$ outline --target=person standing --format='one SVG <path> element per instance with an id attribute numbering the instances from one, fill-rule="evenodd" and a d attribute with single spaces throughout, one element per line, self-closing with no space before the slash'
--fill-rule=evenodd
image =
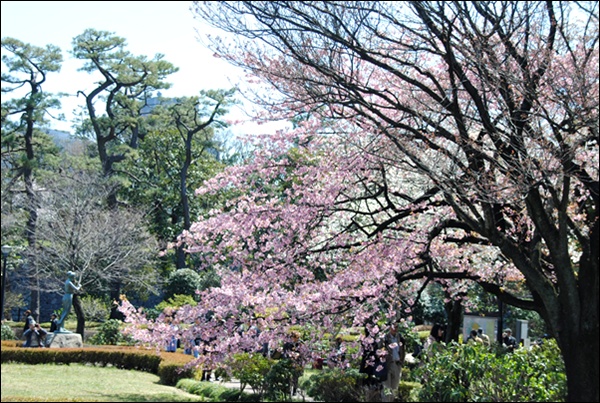
<path id="1" fill-rule="evenodd" d="M 503 333 L 503 346 L 510 352 L 514 351 L 517 347 L 517 343 L 516 339 L 512 336 L 512 331 L 510 328 L 506 328 Z"/>
<path id="2" fill-rule="evenodd" d="M 342 336 L 338 335 L 335 339 L 335 346 L 332 354 L 327 361 L 327 365 L 332 368 L 343 365 L 347 365 L 346 360 L 346 348 L 344 345 Z"/>
<path id="3" fill-rule="evenodd" d="M 301 349 L 300 335 L 297 331 L 293 331 L 291 335 L 291 341 L 284 343 L 282 357 L 289 362 L 292 374 L 290 380 L 291 394 L 292 396 L 296 394 L 298 387 L 298 382 L 304 371 L 303 359 Z"/>
<path id="4" fill-rule="evenodd" d="M 382 401 L 387 402 L 393 402 L 395 393 L 397 392 L 401 377 L 401 371 L 405 356 L 404 340 L 398 332 L 398 327 L 397 323 L 392 323 L 389 332 L 385 337 L 384 341 L 387 354 L 386 355 L 387 376 L 383 382 L 382 397 Z"/>
<path id="5" fill-rule="evenodd" d="M 381 400 L 383 386 L 383 382 L 387 379 L 387 368 L 385 359 L 380 353 L 383 349 L 383 340 L 375 340 L 375 338 L 371 338 L 372 342 L 369 344 L 364 344 L 363 347 L 362 356 L 358 372 L 365 375 L 360 384 L 365 388 L 366 401 L 376 401 Z M 365 325 L 365 334 L 369 335 L 369 328 Z"/>
<path id="6" fill-rule="evenodd" d="M 429 335 L 424 344 L 423 349 L 427 353 L 433 350 L 438 352 L 442 348 L 442 344 L 445 338 L 445 325 L 435 323 L 432 328 Z"/>
<path id="7" fill-rule="evenodd" d="M 166 346 L 166 351 L 169 352 L 176 352 L 177 350 L 177 340 L 178 340 L 175 336 L 175 334 L 178 330 L 178 326 L 176 326 L 173 322 L 173 317 L 171 316 L 165 316 L 164 321 L 167 325 L 168 324 L 173 334 L 170 337 L 167 341 Z"/>

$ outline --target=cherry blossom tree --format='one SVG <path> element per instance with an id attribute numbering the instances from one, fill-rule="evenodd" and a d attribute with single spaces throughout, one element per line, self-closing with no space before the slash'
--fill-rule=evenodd
<path id="1" fill-rule="evenodd" d="M 364 327 L 363 346 L 369 346 L 385 329 L 387 321 L 398 317 L 429 281 L 439 281 L 451 295 L 464 296 L 468 282 L 475 282 L 508 304 L 539 312 L 558 341 L 567 369 L 569 401 L 598 401 L 598 14 L 597 3 L 546 2 L 196 2 L 196 15 L 229 33 L 229 41 L 214 37 L 210 44 L 218 55 L 246 69 L 266 90 L 256 92 L 256 99 L 268 107 L 258 120 L 289 119 L 296 123 L 295 129 L 255 140 L 260 145 L 253 159 L 214 178 L 198 191 L 199 198 L 227 193 L 228 203 L 199 218 L 181 238 L 188 250 L 204 259 L 200 267 L 215 267 L 222 275 L 221 287 L 207 290 L 197 306 L 179 310 L 174 318 L 183 325 L 179 333 L 188 339 L 195 331 L 216 338 L 204 360 L 218 360 L 231 350 L 252 348 L 257 342 L 277 343 L 294 325 L 319 331 L 305 336 L 313 348 L 324 334 L 346 326 Z M 137 338 L 154 343 L 174 332 L 159 320 L 150 324 L 126 302 L 127 319 L 138 324 Z M 241 323 L 259 321 L 259 336 L 236 331 Z"/>

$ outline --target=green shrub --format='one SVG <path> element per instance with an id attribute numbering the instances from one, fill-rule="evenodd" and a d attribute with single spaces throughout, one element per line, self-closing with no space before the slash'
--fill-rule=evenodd
<path id="1" fill-rule="evenodd" d="M 87 295 L 80 298 L 81 305 L 86 321 L 99 322 L 104 322 L 109 317 L 110 313 L 110 307 L 108 302 L 104 300 Z"/>
<path id="2" fill-rule="evenodd" d="M 13 330 L 8 324 L 4 323 L 2 323 L 1 328 L 1 340 L 16 340 L 16 337 Z"/>
<path id="3" fill-rule="evenodd" d="M 327 368 L 316 374 L 311 375 L 307 380 L 303 381 L 301 386 L 309 396 L 316 400 L 323 401 L 352 402 L 359 401 L 361 396 L 360 386 L 360 380 L 365 376 L 356 369 Z"/>
<path id="4" fill-rule="evenodd" d="M 297 375 L 298 370 L 291 360 L 285 359 L 279 360 L 273 365 L 265 376 L 265 397 L 272 401 L 287 401 L 291 396 L 291 378 Z"/>
<path id="5" fill-rule="evenodd" d="M 422 384 L 415 382 L 409 382 L 401 381 L 398 388 L 398 400 L 402 402 L 418 402 L 418 395 Z"/>
<path id="6" fill-rule="evenodd" d="M 265 379 L 271 368 L 274 362 L 273 360 L 265 357 L 261 354 L 239 353 L 241 354 L 235 354 L 229 364 L 232 376 L 240 380 L 241 387 L 241 391 L 244 391 L 246 385 L 250 385 L 254 393 L 261 397 L 263 396 L 267 385 Z"/>
<path id="7" fill-rule="evenodd" d="M 170 274 L 167 280 L 165 288 L 165 294 L 166 298 L 170 298 L 178 294 L 181 295 L 194 296 L 197 290 L 199 290 L 201 286 L 201 282 L 202 278 L 199 273 L 191 269 L 183 268 L 184 269 L 179 269 Z"/>
<path id="8" fill-rule="evenodd" d="M 166 360 L 158 355 L 153 351 L 145 351 L 128 347 L 66 348 L 46 348 L 42 349 L 38 348 L 25 348 L 19 347 L 22 342 L 14 342 L 2 341 L 1 359 L 1 363 L 16 362 L 31 364 L 63 364 L 80 363 L 104 366 L 111 365 L 117 368 L 145 371 L 153 373 L 158 373 L 159 367 Z M 177 363 L 180 367 L 184 366 L 186 361 L 180 359 Z M 174 363 L 171 360 L 167 363 Z M 11 346 L 9 343 L 15 343 Z"/>
<path id="9" fill-rule="evenodd" d="M 124 336 L 121 331 L 122 321 L 115 319 L 110 319 L 103 323 L 98 331 L 90 340 L 92 344 L 103 345 L 115 345 L 126 340 Z"/>
<path id="10" fill-rule="evenodd" d="M 554 402 L 564 401 L 566 397 L 566 374 L 560 352 L 555 342 L 550 340 L 543 345 L 530 350 L 522 348 L 510 353 L 479 345 L 450 343 L 444 350 L 426 356 L 421 365 L 415 370 L 422 386 L 419 393 L 419 400 L 433 402 L 440 401 L 455 402 L 482 401 L 504 401 L 519 402 L 523 401 Z"/>
<path id="11" fill-rule="evenodd" d="M 162 313 L 166 308 L 178 309 L 183 306 L 187 305 L 194 306 L 197 304 L 192 296 L 180 294 L 176 294 L 170 298 L 161 302 L 156 305 L 154 309 L 158 312 L 158 314 Z"/>
<path id="12" fill-rule="evenodd" d="M 185 369 L 182 365 L 177 363 L 173 363 L 161 362 L 161 363 L 158 369 L 158 373 L 160 380 L 159 382 L 164 385 L 176 385 L 181 379 L 188 378 L 194 378 L 195 374 L 195 370 L 192 368 Z"/>
<path id="13" fill-rule="evenodd" d="M 211 401 L 232 402 L 258 402 L 263 401 L 256 395 L 242 392 L 236 389 L 230 388 L 213 383 L 201 382 L 186 378 L 177 382 L 176 387 L 189 393 L 207 398 Z"/>

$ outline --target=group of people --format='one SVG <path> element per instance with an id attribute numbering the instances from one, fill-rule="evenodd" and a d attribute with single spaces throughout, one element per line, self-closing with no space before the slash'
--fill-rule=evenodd
<path id="1" fill-rule="evenodd" d="M 484 333 L 482 327 L 476 330 L 472 329 L 469 336 L 466 340 L 466 343 L 470 343 L 481 344 L 486 346 L 490 346 L 491 342 L 489 336 Z M 509 328 L 505 328 L 502 334 L 502 345 L 507 351 L 511 352 L 518 348 L 519 344 L 514 336 L 512 336 L 512 330 Z"/>
<path id="2" fill-rule="evenodd" d="M 31 347 L 33 343 L 34 335 L 37 341 L 37 347 L 46 347 L 47 336 L 49 332 L 52 333 L 57 330 L 58 322 L 57 315 L 54 313 L 51 314 L 50 323 L 50 330 L 48 331 L 42 328 L 40 324 L 35 320 L 32 314 L 31 310 L 26 310 L 24 314 L 25 318 L 25 322 L 23 332 L 23 336 L 25 340 L 23 347 Z"/>
<path id="3" fill-rule="evenodd" d="M 467 343 L 472 343 L 481 344 L 486 346 L 490 346 L 491 344 L 490 338 L 487 334 L 483 333 L 483 328 L 476 329 L 478 330 L 473 329 L 471 330 L 469 335 L 467 339 L 466 340 Z"/>

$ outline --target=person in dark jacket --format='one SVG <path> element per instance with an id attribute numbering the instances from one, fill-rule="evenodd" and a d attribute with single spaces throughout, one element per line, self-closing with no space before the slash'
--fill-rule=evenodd
<path id="1" fill-rule="evenodd" d="M 58 319 L 57 315 L 58 314 L 52 313 L 50 317 L 50 327 L 49 332 L 55 332 L 58 328 Z"/>
<path id="2" fill-rule="evenodd" d="M 506 328 L 503 333 L 503 337 L 502 342 L 504 348 L 505 348 L 510 352 L 514 351 L 518 346 L 517 343 L 516 339 L 512 336 L 512 331 L 510 328 Z"/>

